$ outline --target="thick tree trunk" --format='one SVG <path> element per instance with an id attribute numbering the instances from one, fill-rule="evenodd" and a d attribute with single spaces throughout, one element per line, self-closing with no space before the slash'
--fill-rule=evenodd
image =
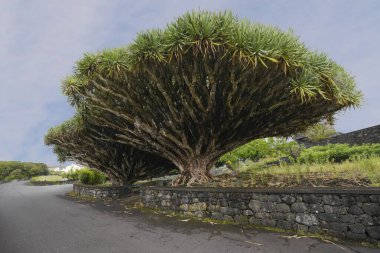
<path id="1" fill-rule="evenodd" d="M 182 167 L 182 169 L 180 168 L 181 173 L 172 183 L 173 186 L 177 186 L 180 185 L 185 184 L 189 186 L 196 184 L 206 184 L 212 180 L 212 176 L 209 172 L 213 164 L 211 163 L 212 159 L 206 158 L 196 158 L 191 160 L 187 163 L 179 167 Z"/>

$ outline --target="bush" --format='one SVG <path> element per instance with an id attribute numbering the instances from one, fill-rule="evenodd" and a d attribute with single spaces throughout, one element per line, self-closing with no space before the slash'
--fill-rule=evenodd
<path id="1" fill-rule="evenodd" d="M 316 163 L 337 162 L 341 162 L 347 160 L 356 160 L 364 158 L 368 158 L 372 156 L 380 156 L 380 144 L 374 144 L 358 145 L 350 146 L 347 144 L 330 144 L 325 146 L 317 146 L 313 147 L 303 150 L 298 158 L 298 162 L 303 163 Z"/>
<path id="2" fill-rule="evenodd" d="M 0 162 L 0 181 L 10 181 L 15 179 L 20 180 L 24 179 L 28 179 L 34 176 L 44 175 L 48 175 L 49 173 L 48 169 L 46 164 L 40 163 L 36 163 L 22 162 L 12 161 L 6 162 L 2 161 L 4 162 Z"/>
<path id="3" fill-rule="evenodd" d="M 91 169 L 88 168 L 84 168 L 78 171 L 79 177 L 79 179 L 82 184 L 93 185 L 101 184 L 105 182 L 106 180 L 106 176 L 102 173 L 98 171 Z"/>
<path id="4" fill-rule="evenodd" d="M 69 180 L 78 181 L 79 179 L 79 170 L 70 170 L 70 171 L 65 173 L 65 172 L 62 173 L 62 177 L 67 179 Z"/>
<path id="5" fill-rule="evenodd" d="M 219 159 L 219 163 L 228 164 L 230 165 L 235 163 L 240 160 L 248 160 L 258 161 L 259 159 L 266 158 L 293 157 L 293 158 L 299 154 L 301 147 L 294 141 L 288 141 L 284 138 L 267 138 L 265 139 L 260 139 L 252 141 L 224 155 Z"/>

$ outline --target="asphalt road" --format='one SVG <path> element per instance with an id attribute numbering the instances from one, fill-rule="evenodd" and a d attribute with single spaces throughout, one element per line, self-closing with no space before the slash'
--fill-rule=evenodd
<path id="1" fill-rule="evenodd" d="M 0 253 L 7 253 L 24 252 L 28 253 L 57 252 L 105 252 L 157 253 L 186 252 L 199 253 L 216 252 L 220 253 L 225 252 L 241 253 L 246 252 L 259 252 L 290 253 L 307 252 L 318 253 L 379 252 L 380 250 L 366 248 L 343 244 L 334 244 L 311 238 L 297 238 L 286 234 L 272 233 L 229 225 L 214 225 L 197 221 L 181 221 L 177 218 L 160 215 L 143 213 L 138 210 L 127 209 L 117 201 L 113 203 L 76 201 L 63 195 L 72 189 L 72 185 L 54 186 L 29 186 L 24 182 L 13 182 L 0 185 Z"/>

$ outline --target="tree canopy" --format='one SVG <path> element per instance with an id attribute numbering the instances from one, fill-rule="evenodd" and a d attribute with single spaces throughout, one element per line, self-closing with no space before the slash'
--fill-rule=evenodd
<path id="1" fill-rule="evenodd" d="M 92 120 L 98 125 L 114 129 L 118 134 L 113 136 L 114 140 L 166 158 L 178 167 L 181 174 L 173 184 L 205 183 L 211 178 L 209 171 L 215 162 L 225 153 L 254 139 L 277 136 L 288 136 L 301 131 L 342 109 L 359 105 L 362 96 L 355 86 L 354 79 L 343 68 L 323 54 L 309 49 L 290 31 L 285 32 L 276 27 L 240 20 L 230 12 L 201 12 L 188 12 L 163 29 L 157 29 L 139 33 L 133 43 L 121 48 L 109 49 L 96 53 L 88 53 L 76 63 L 73 75 L 64 80 L 63 89 L 73 105 L 94 110 Z"/>
<path id="2" fill-rule="evenodd" d="M 16 161 L 0 161 L 0 182 L 5 181 L 11 181 L 16 179 L 21 180 L 22 180 L 28 179 L 35 176 L 45 175 L 49 175 L 49 171 L 47 165 L 43 163 L 22 162 Z"/>
<path id="3" fill-rule="evenodd" d="M 54 146 L 54 151 L 57 155 L 60 162 L 71 161 L 75 161 L 89 166 L 105 173 L 114 184 L 119 185 L 131 184 L 135 181 L 165 175 L 176 167 L 165 159 L 149 153 L 141 151 L 131 146 L 115 142 L 111 142 L 106 138 L 115 134 L 113 130 L 99 127 L 92 125 L 84 120 L 79 113 L 71 119 L 56 127 L 50 129 L 45 137 L 45 144 Z"/>

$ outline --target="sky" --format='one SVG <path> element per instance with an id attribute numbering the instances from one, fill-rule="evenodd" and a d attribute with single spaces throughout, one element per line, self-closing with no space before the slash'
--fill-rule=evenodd
<path id="1" fill-rule="evenodd" d="M 44 145 L 43 138 L 48 129 L 70 118 L 75 113 L 61 92 L 61 81 L 72 72 L 74 63 L 86 52 L 95 52 L 102 49 L 122 46 L 132 42 L 138 32 L 153 28 L 161 28 L 187 11 L 196 10 L 222 11 L 228 9 L 238 16 L 253 21 L 277 26 L 285 30 L 291 28 L 309 48 L 324 52 L 355 76 L 358 88 L 363 92 L 364 102 L 359 109 L 346 111 L 337 115 L 336 129 L 341 132 L 347 132 L 380 124 L 380 89 L 378 76 L 380 53 L 380 1 L 376 0 L 306 0 L 288 0 L 254 1 L 250 0 L 204 1 L 162 0 L 158 1 L 100 0 L 0 0 L 0 160 L 12 160 L 42 162 L 52 165 L 59 164 L 51 148 Z"/>

